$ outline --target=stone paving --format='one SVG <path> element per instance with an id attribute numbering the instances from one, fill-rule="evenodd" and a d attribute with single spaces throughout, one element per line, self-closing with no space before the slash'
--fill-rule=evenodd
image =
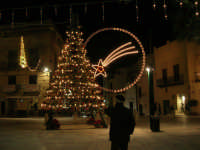
<path id="1" fill-rule="evenodd" d="M 0 118 L 0 150 L 110 150 L 110 144 L 108 134 L 110 129 L 106 128 L 95 129 L 93 126 L 84 124 L 84 120 L 79 120 L 75 121 L 71 118 L 61 117 L 63 118 L 57 118 L 61 123 L 62 125 L 60 130 L 49 131 L 45 130 L 44 122 L 44 118 Z M 131 136 L 131 140 L 129 144 L 129 150 L 200 150 L 200 117 L 180 117 L 173 120 L 162 119 L 160 124 L 161 132 L 152 132 L 149 128 L 149 122 L 147 118 L 137 118 L 136 123 L 137 123 L 134 134 Z"/>

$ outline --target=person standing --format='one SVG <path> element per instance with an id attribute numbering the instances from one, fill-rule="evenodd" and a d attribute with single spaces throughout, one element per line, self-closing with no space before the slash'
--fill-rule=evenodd
<path id="1" fill-rule="evenodd" d="M 109 135 L 110 135 L 111 146 L 111 150 L 127 150 L 128 148 L 128 144 L 130 140 L 130 135 L 134 133 L 133 132 L 135 127 L 135 120 L 132 112 L 127 108 L 123 106 L 125 99 L 122 95 L 117 95 L 116 97 L 117 99 L 115 107 L 111 109 L 108 109 L 111 111 L 107 112 L 108 116 L 110 116 L 110 131 Z"/>

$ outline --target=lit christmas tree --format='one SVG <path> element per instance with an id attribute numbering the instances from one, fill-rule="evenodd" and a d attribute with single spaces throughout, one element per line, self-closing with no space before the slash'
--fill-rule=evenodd
<path id="1" fill-rule="evenodd" d="M 57 68 L 54 73 L 50 82 L 50 87 L 47 93 L 47 101 L 46 108 L 59 109 L 67 109 L 73 111 L 90 111 L 90 108 L 98 110 L 104 108 L 105 104 L 104 105 L 102 94 L 98 87 L 99 86 L 95 81 L 94 74 L 92 70 L 92 66 L 86 56 L 86 50 L 83 44 L 83 40 L 81 37 L 82 33 L 78 31 L 65 32 L 68 37 L 64 46 L 64 48 L 58 58 Z"/>

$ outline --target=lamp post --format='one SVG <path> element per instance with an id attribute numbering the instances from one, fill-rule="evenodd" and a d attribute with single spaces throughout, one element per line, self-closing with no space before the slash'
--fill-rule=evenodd
<path id="1" fill-rule="evenodd" d="M 154 110 L 155 112 L 154 107 L 154 94 L 153 79 L 153 68 L 149 67 L 147 67 L 146 70 L 148 74 L 148 80 L 149 96 L 149 115 L 150 125 L 150 129 L 153 131 L 157 131 L 158 129 L 157 125 L 155 128 L 155 121 L 153 115 L 154 117 Z M 159 123 L 158 121 L 157 123 Z"/>

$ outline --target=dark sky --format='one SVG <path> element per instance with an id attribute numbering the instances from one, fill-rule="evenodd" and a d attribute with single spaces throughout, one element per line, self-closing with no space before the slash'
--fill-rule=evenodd
<path id="1" fill-rule="evenodd" d="M 1 24 L 10 24 L 12 21 L 11 13 L 14 11 L 15 12 L 14 23 L 26 22 L 30 22 L 35 21 L 40 22 L 40 8 L 43 7 L 43 20 L 50 19 L 55 23 L 59 31 L 64 35 L 65 31 L 69 29 L 70 5 L 72 5 L 73 18 L 76 18 L 78 16 L 79 23 L 82 27 L 81 30 L 84 34 L 84 40 L 93 32 L 101 28 L 108 27 L 119 27 L 124 28 L 130 31 L 136 35 L 140 39 L 144 46 L 147 52 L 148 52 L 151 47 L 156 46 L 160 46 L 164 44 L 167 40 L 175 38 L 174 31 L 174 27 L 177 22 L 183 26 L 181 19 L 185 21 L 184 14 L 189 14 L 187 10 L 185 12 L 185 8 L 181 9 L 183 13 L 178 13 L 180 10 L 179 6 L 176 2 L 176 0 L 166 0 L 168 18 L 166 21 L 164 17 L 163 0 L 156 0 L 157 8 L 155 11 L 152 6 L 154 0 L 138 0 L 138 5 L 139 9 L 138 13 L 139 17 L 139 22 L 136 21 L 136 0 L 125 0 L 125 2 L 118 0 L 109 0 L 105 1 L 93 0 L 73 0 L 69 1 L 65 0 L 18 0 L 14 2 L 9 0 L 3 2 L 0 6 L 2 14 Z M 101 46 L 107 45 L 105 41 L 102 44 L 101 40 L 96 47 L 96 51 L 100 51 Z M 102 3 L 99 2 L 104 2 L 104 23 L 102 20 L 103 13 L 102 8 Z M 88 49 L 89 55 L 93 56 L 97 53 Z M 25 15 L 25 8 L 28 8 L 28 16 Z M 55 6 L 57 9 L 57 17 L 55 14 Z M 87 11 L 85 11 L 85 4 L 87 4 Z M 73 24 L 78 19 L 73 19 Z M 180 19 L 180 23 L 176 21 Z M 108 49 L 113 49 L 111 47 Z"/>
<path id="2" fill-rule="evenodd" d="M 15 23 L 29 21 L 40 21 L 40 7 L 43 7 L 43 19 L 52 19 L 58 25 L 60 29 L 66 30 L 67 25 L 69 25 L 69 20 L 70 16 L 69 11 L 69 5 L 72 4 L 72 9 L 73 13 L 79 15 L 79 21 L 82 26 L 83 33 L 85 31 L 86 36 L 100 28 L 105 27 L 115 26 L 125 28 L 133 32 L 137 35 L 142 39 L 145 36 L 149 35 L 149 32 L 155 32 L 154 37 L 155 36 L 162 31 L 162 36 L 157 39 L 164 39 L 166 33 L 165 32 L 169 30 L 169 26 L 166 26 L 168 22 L 163 18 L 164 14 L 162 9 L 162 0 L 157 0 L 159 9 L 153 13 L 152 8 L 152 0 L 138 0 L 139 12 L 139 20 L 140 21 L 136 22 L 136 9 L 135 0 L 124 0 L 127 2 L 120 2 L 120 0 L 105 0 L 104 11 L 104 15 L 105 19 L 103 23 L 102 18 L 102 5 L 99 0 L 70 0 L 72 1 L 63 0 L 18 0 L 14 2 L 10 0 L 8 0 L 0 5 L 2 12 L 2 22 L 10 23 L 12 19 L 11 14 L 13 10 L 8 8 L 15 8 Z M 25 16 L 25 8 L 30 8 L 28 17 Z M 54 8 L 56 5 L 58 9 L 58 15 L 55 17 Z M 85 12 L 84 1 L 87 5 L 87 12 Z M 152 31 L 154 27 L 157 31 Z"/>

